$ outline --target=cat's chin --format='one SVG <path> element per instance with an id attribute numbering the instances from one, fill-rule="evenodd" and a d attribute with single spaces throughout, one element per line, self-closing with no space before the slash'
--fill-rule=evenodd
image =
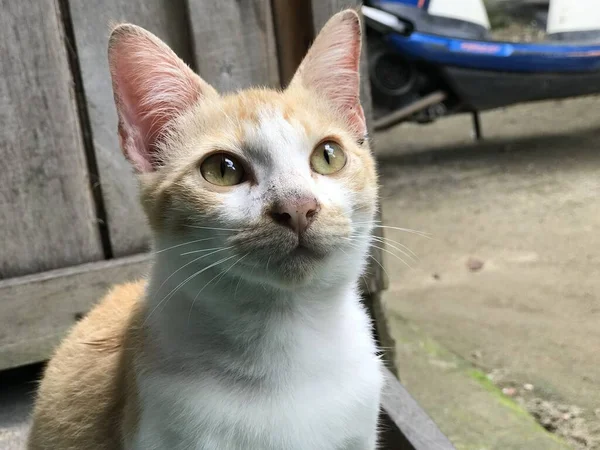
<path id="1" fill-rule="evenodd" d="M 283 257 L 274 254 L 267 262 L 261 261 L 254 262 L 248 261 L 244 265 L 240 265 L 238 271 L 241 276 L 249 281 L 271 286 L 280 289 L 294 289 L 311 284 L 322 275 L 329 255 L 318 253 L 305 247 L 299 246 Z"/>

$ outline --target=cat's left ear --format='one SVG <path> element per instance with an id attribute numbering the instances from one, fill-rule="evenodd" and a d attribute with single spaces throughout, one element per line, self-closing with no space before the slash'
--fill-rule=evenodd
<path id="1" fill-rule="evenodd" d="M 366 121 L 359 97 L 360 87 L 360 75 L 359 70 L 361 47 L 361 25 L 358 13 L 352 9 L 348 9 L 334 15 L 325 25 L 316 38 L 293 78 L 289 86 L 301 85 L 327 100 L 344 118 L 358 139 L 362 139 L 367 133 Z"/>

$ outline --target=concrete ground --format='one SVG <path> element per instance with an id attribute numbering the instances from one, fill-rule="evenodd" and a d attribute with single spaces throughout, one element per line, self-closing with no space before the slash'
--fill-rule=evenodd
<path id="1" fill-rule="evenodd" d="M 470 383 L 467 377 L 441 376 L 439 366 L 422 366 L 423 353 L 404 349 L 406 327 L 417 326 L 428 340 L 432 338 L 463 361 L 468 361 L 531 412 L 549 429 L 565 436 L 575 448 L 600 448 L 600 245 L 600 98 L 586 98 L 577 100 L 531 104 L 484 114 L 482 124 L 488 140 L 478 145 L 472 144 L 470 120 L 467 116 L 446 119 L 430 126 L 406 125 L 376 137 L 382 177 L 382 205 L 385 225 L 421 230 L 432 234 L 430 239 L 389 228 L 385 236 L 409 247 L 419 258 L 418 262 L 401 255 L 413 268 L 387 253 L 386 266 L 391 281 L 385 300 L 398 344 L 398 364 L 401 378 L 447 434 L 467 443 L 463 448 L 535 448 L 530 444 L 514 447 L 499 443 L 500 435 L 493 429 L 450 414 L 458 401 L 468 405 L 474 394 L 462 388 Z M 479 405 L 476 415 L 486 415 L 486 407 Z M 511 424 L 501 428 L 510 435 Z M 469 446 L 475 435 L 477 446 Z"/>
<path id="2" fill-rule="evenodd" d="M 33 397 L 36 386 L 35 380 L 39 379 L 40 373 L 40 366 L 33 366 L 10 371 L 0 372 L 0 450 L 21 450 L 25 448 L 25 440 L 29 424 L 29 416 L 33 403 Z"/>

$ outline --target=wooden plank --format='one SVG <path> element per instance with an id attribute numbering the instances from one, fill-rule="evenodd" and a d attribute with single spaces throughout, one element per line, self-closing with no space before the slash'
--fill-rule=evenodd
<path id="1" fill-rule="evenodd" d="M 454 446 L 391 372 L 386 371 L 386 383 L 382 394 L 381 407 L 384 414 L 382 426 L 382 434 L 381 438 L 382 448 L 398 450 L 455 450 Z"/>
<path id="2" fill-rule="evenodd" d="M 103 255 L 88 178 L 87 167 L 80 130 L 71 77 L 57 4 L 54 0 L 0 0 L 0 156 L 2 163 L 0 174 L 0 279 L 97 260 Z"/>
<path id="3" fill-rule="evenodd" d="M 279 76 L 282 87 L 285 87 L 291 80 L 297 68 L 305 55 L 310 45 L 314 39 L 314 33 L 311 4 L 305 0 L 272 0 L 275 33 L 277 44 L 277 48 L 279 67 Z"/>
<path id="4" fill-rule="evenodd" d="M 149 267 L 149 254 L 144 254 L 131 257 L 93 263 L 0 281 L 0 299 L 2 311 L 0 318 L 0 370 L 45 360 L 64 336 L 68 329 L 99 300 L 113 284 L 138 279 L 144 275 Z"/>
<path id="5" fill-rule="evenodd" d="M 279 87 L 277 56 L 270 0 L 221 0 L 217 1 L 195 0 L 187 0 L 197 65 L 200 75 L 220 92 L 227 92 L 258 85 L 273 87 Z"/>
<path id="6" fill-rule="evenodd" d="M 179 56 L 190 64 L 192 58 L 185 4 L 182 0 L 105 0 L 101 2 L 78 0 L 69 0 L 70 13 L 75 39 L 72 45 L 77 50 L 83 83 L 84 95 L 86 99 L 93 143 L 105 205 L 112 251 L 115 256 L 131 255 L 143 251 L 147 248 L 149 237 L 146 221 L 139 204 L 136 180 L 120 149 L 117 136 L 117 120 L 107 59 L 107 44 L 111 23 L 130 22 L 143 27 L 154 33 L 170 45 Z"/>

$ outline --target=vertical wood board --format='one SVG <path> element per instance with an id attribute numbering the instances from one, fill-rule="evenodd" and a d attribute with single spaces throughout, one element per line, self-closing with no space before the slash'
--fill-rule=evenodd
<path id="1" fill-rule="evenodd" d="M 279 67 L 279 74 L 282 87 L 286 87 L 291 80 L 296 70 L 306 53 L 314 38 L 314 32 L 311 3 L 305 0 L 272 0 L 275 35 L 276 36 Z"/>
<path id="2" fill-rule="evenodd" d="M 91 128 L 92 135 L 104 200 L 113 255 L 118 256 L 134 254 L 147 249 L 149 238 L 148 227 L 139 202 L 136 179 L 131 167 L 122 154 L 117 137 L 117 118 L 107 58 L 108 38 L 112 24 L 130 22 L 149 30 L 170 45 L 177 54 L 189 64 L 192 60 L 185 0 L 105 0 L 98 2 L 83 0 L 69 0 L 71 16 Z"/>
<path id="3" fill-rule="evenodd" d="M 103 255 L 89 182 L 88 172 L 59 9 L 55 0 L 0 0 L 0 157 L 2 161 L 0 172 L 0 279 L 102 259 Z"/>
<path id="4" fill-rule="evenodd" d="M 229 92 L 253 86 L 279 87 L 276 41 L 275 41 L 270 0 L 221 0 L 217 1 L 195 0 L 188 0 L 188 6 L 194 46 L 194 52 L 197 68 L 201 76 L 220 92 Z"/>

